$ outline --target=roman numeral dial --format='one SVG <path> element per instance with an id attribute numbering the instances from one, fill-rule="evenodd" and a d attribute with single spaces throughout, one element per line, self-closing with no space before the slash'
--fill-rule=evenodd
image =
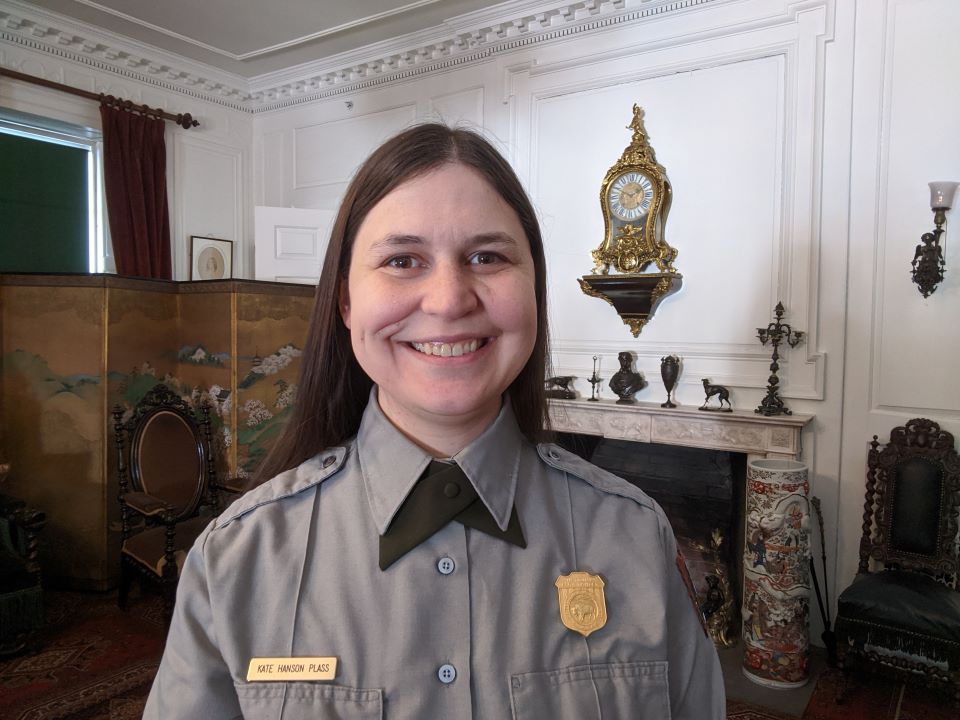
<path id="1" fill-rule="evenodd" d="M 617 217 L 625 221 L 633 221 L 647 214 L 654 197 L 654 189 L 653 184 L 647 176 L 637 172 L 629 171 L 620 175 L 611 183 L 608 193 L 608 204 L 611 212 Z"/>

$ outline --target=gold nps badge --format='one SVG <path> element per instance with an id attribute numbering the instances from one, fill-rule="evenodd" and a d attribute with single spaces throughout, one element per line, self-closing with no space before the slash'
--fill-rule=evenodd
<path id="1" fill-rule="evenodd" d="M 565 627 L 581 634 L 585 637 L 604 626 L 607 620 L 604 591 L 604 582 L 599 576 L 579 571 L 558 577 L 555 584 L 558 590 L 561 619 Z"/>

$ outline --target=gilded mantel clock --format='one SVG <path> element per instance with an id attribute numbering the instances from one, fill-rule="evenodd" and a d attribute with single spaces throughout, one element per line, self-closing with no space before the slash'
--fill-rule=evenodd
<path id="1" fill-rule="evenodd" d="M 633 120 L 627 128 L 633 131 L 632 141 L 615 164 L 609 169 L 601 184 L 600 198 L 605 228 L 604 240 L 592 253 L 594 264 L 593 274 L 579 279 L 582 290 L 589 295 L 601 298 L 613 305 L 636 338 L 662 298 L 679 288 L 682 278 L 672 265 L 677 253 L 664 239 L 664 229 L 672 198 L 670 185 L 664 168 L 658 164 L 644 128 L 642 108 L 634 104 Z M 654 262 L 659 272 L 644 272 Z"/>

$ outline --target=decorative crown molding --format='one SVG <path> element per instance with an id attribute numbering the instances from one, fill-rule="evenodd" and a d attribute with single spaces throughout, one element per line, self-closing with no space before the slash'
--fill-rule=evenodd
<path id="1" fill-rule="evenodd" d="M 0 0 L 0 42 L 5 42 L 170 91 L 209 101 L 238 111 L 250 111 L 248 83 L 246 79 L 200 63 L 192 63 L 179 56 L 147 44 L 140 43 L 82 22 L 14 0 Z"/>
<path id="2" fill-rule="evenodd" d="M 538 0 L 515 0 L 448 20 L 440 26 L 281 71 L 255 77 L 248 80 L 129 39 L 16 0 L 4 0 L 0 6 L 0 41 L 5 42 L 239 111 L 253 113 L 273 111 L 478 62 L 515 49 L 638 22 L 726 0 L 584 0 L 561 3 Z"/>

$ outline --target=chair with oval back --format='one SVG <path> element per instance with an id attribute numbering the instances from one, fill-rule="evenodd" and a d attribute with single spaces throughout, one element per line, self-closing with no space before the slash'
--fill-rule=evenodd
<path id="1" fill-rule="evenodd" d="M 212 518 L 200 511 L 217 508 L 214 461 L 211 452 L 209 408 L 201 404 L 198 418 L 186 403 L 165 385 L 157 384 L 139 402 L 128 419 L 124 419 L 124 410 L 117 405 L 113 412 L 118 461 L 118 474 L 122 532 L 119 605 L 125 608 L 132 579 L 137 577 L 158 582 L 163 591 L 165 617 L 170 620 L 178 578 L 186 555 L 195 540 Z"/>

